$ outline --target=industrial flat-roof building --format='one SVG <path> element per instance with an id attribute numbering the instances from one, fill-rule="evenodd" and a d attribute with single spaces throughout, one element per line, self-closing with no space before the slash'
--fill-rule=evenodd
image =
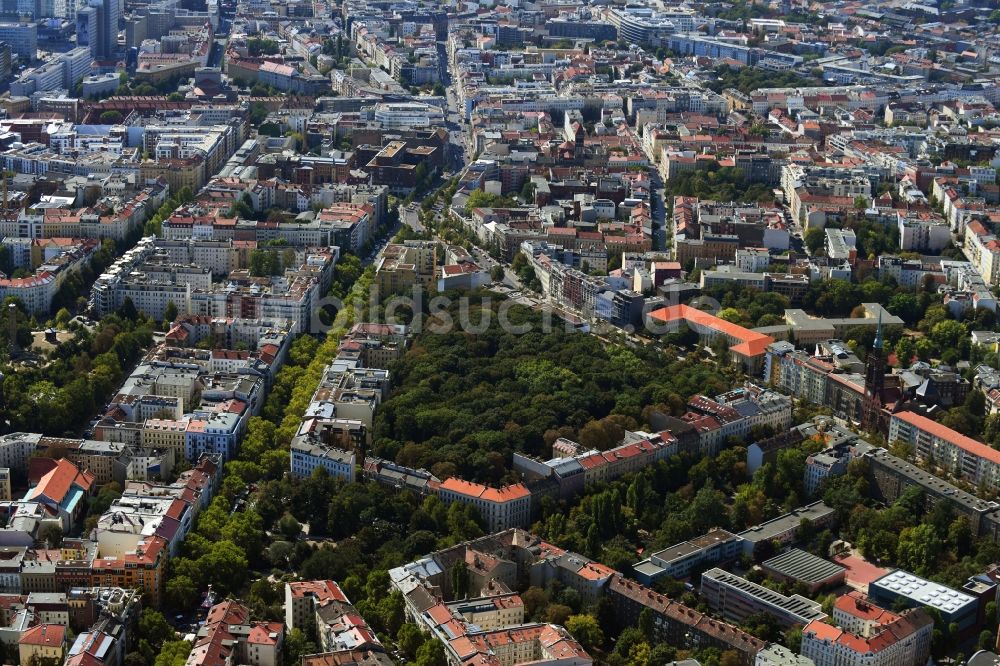
<path id="1" fill-rule="evenodd" d="M 774 617 L 778 623 L 785 627 L 808 624 L 809 622 L 827 617 L 821 608 L 821 604 L 800 595 L 786 596 L 762 586 L 718 568 L 714 568 L 702 574 L 701 595 L 711 608 L 728 620 L 739 623 L 745 620 L 748 616 L 758 613 L 765 613 Z"/>
<path id="2" fill-rule="evenodd" d="M 762 563 L 762 568 L 771 577 L 788 582 L 805 584 L 811 595 L 821 588 L 844 584 L 846 576 L 846 568 L 797 548 L 793 548 Z"/>
<path id="3" fill-rule="evenodd" d="M 943 585 L 926 580 L 903 570 L 896 570 L 870 583 L 868 594 L 872 601 L 884 607 L 893 608 L 899 599 L 908 607 L 930 607 L 938 611 L 946 624 L 957 623 L 960 632 L 972 626 L 977 622 L 978 602 L 974 597 Z"/>

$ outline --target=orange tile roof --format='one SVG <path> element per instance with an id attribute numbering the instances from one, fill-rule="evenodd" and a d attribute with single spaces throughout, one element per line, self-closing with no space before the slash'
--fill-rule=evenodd
<path id="1" fill-rule="evenodd" d="M 818 620 L 813 620 L 803 628 L 803 634 L 809 633 L 813 635 L 819 640 L 823 640 L 833 642 L 839 638 L 843 632 L 839 628 Z"/>
<path id="2" fill-rule="evenodd" d="M 269 645 L 277 645 L 283 632 L 283 624 L 280 622 L 260 622 L 253 625 L 248 637 L 248 643 L 252 644 Z"/>
<path id="3" fill-rule="evenodd" d="M 768 345 L 774 342 L 774 338 L 745 328 L 722 319 L 711 314 L 686 305 L 676 305 L 659 309 L 649 314 L 651 318 L 667 323 L 683 320 L 689 324 L 716 331 L 740 342 L 730 347 L 730 351 L 748 357 L 754 357 L 764 354 Z"/>
<path id="4" fill-rule="evenodd" d="M 36 499 L 43 496 L 48 498 L 57 503 L 62 502 L 66 495 L 75 483 L 86 492 L 89 491 L 93 483 L 93 476 L 86 472 L 82 472 L 72 463 L 64 458 L 56 461 L 54 467 L 43 476 L 29 494 L 29 499 Z"/>
<path id="5" fill-rule="evenodd" d="M 576 572 L 579 577 L 592 581 L 602 580 L 611 576 L 615 573 L 615 570 L 596 562 L 589 562 Z"/>
<path id="6" fill-rule="evenodd" d="M 480 484 L 462 480 L 454 476 L 442 482 L 440 488 L 462 495 L 500 503 L 530 497 L 530 491 L 522 484 L 516 484 L 499 488 L 494 488 Z"/>
<path id="7" fill-rule="evenodd" d="M 461 660 L 476 653 L 477 652 L 476 648 L 470 639 L 465 636 L 460 637 L 452 640 L 448 643 Z"/>
<path id="8" fill-rule="evenodd" d="M 453 619 L 452 615 L 449 609 L 442 604 L 437 604 L 426 611 L 429 616 L 434 620 L 435 625 L 445 624 Z"/>
<path id="9" fill-rule="evenodd" d="M 904 411 L 894 414 L 893 416 L 936 437 L 940 438 L 962 449 L 966 452 L 977 457 L 985 459 L 1000 466 L 1000 452 L 985 444 L 970 438 L 928 418 L 912 412 Z"/>

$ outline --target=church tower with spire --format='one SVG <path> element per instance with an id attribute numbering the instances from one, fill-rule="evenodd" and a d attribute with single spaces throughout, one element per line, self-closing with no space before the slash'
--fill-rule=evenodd
<path id="1" fill-rule="evenodd" d="M 864 393 L 862 407 L 862 429 L 868 432 L 880 432 L 882 423 L 883 394 L 885 378 L 885 368 L 884 345 L 882 334 L 881 309 L 879 314 L 876 337 L 872 348 L 866 357 L 866 367 Z"/>

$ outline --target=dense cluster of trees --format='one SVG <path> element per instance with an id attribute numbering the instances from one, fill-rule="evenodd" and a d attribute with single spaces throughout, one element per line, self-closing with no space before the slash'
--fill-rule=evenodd
<path id="1" fill-rule="evenodd" d="M 877 507 L 866 501 L 867 491 L 864 459 L 851 462 L 847 475 L 828 479 L 823 499 L 837 510 L 842 537 L 852 542 L 869 559 L 882 566 L 899 567 L 951 587 L 960 588 L 971 576 L 981 572 L 1000 557 L 1000 546 L 989 539 L 976 539 L 968 519 L 955 513 L 953 506 L 948 502 L 936 502 L 929 507 L 922 490 L 916 487 L 909 488 L 889 507 Z M 933 646 L 935 657 L 942 657 L 954 644 L 959 629 L 942 622 L 940 616 L 933 613 L 936 623 Z M 996 603 L 991 603 L 986 612 L 996 618 Z M 995 619 L 985 626 L 995 627 Z"/>
<path id="2" fill-rule="evenodd" d="M 882 254 L 895 253 L 899 247 L 899 236 L 897 227 L 890 225 L 885 225 L 862 216 L 853 216 L 842 223 L 842 227 L 832 224 L 826 226 L 830 228 L 840 228 L 851 229 L 856 233 L 858 257 L 873 259 Z M 825 229 L 814 226 L 806 229 L 803 239 L 805 245 L 812 255 L 824 255 Z"/>
<path id="3" fill-rule="evenodd" d="M 77 271 L 70 272 L 63 280 L 52 299 L 52 310 L 57 311 L 64 309 L 80 309 L 80 299 L 86 299 L 93 281 L 114 261 L 117 255 L 117 248 L 115 242 L 110 239 L 104 239 L 89 261 Z M 14 277 L 19 277 L 15 271 Z"/>
<path id="4" fill-rule="evenodd" d="M 279 45 L 275 40 L 256 38 L 251 37 L 247 39 L 247 49 L 250 55 L 254 57 L 258 57 L 264 55 L 275 55 L 279 53 L 280 49 Z"/>
<path id="5" fill-rule="evenodd" d="M 586 497 L 576 506 L 568 507 L 543 500 L 543 514 L 535 529 L 543 536 L 563 546 L 580 552 L 621 570 L 629 570 L 638 548 L 659 549 L 700 535 L 715 527 L 739 531 L 799 506 L 808 499 L 803 486 L 806 457 L 822 447 L 822 442 L 809 440 L 800 445 L 781 451 L 775 463 L 767 463 L 751 476 L 746 468 L 746 448 L 738 445 L 725 449 L 717 457 L 697 459 L 693 456 L 680 455 L 651 466 L 636 474 L 616 481 Z M 833 540 L 829 530 L 810 534 L 806 542 L 819 552 Z M 684 590 L 678 585 L 669 584 L 669 592 L 679 594 Z"/>
<path id="6" fill-rule="evenodd" d="M 281 275 L 284 270 L 296 267 L 296 250 L 283 239 L 274 239 L 255 249 L 251 252 L 249 266 L 250 275 L 255 277 Z"/>
<path id="7" fill-rule="evenodd" d="M 145 318 L 111 315 L 103 318 L 92 331 L 73 323 L 74 337 L 52 350 L 46 363 L 37 367 L 18 366 L 16 370 L 5 365 L 3 382 L 4 414 L 14 431 L 42 432 L 51 436 L 76 435 L 106 402 L 151 343 L 155 322 Z M 18 329 L 19 343 L 30 342 L 30 327 L 28 317 L 22 312 L 18 317 L 22 323 Z M 0 336 L 6 350 L 8 332 L 4 326 Z"/>
<path id="8" fill-rule="evenodd" d="M 250 105 L 249 120 L 250 124 L 256 127 L 262 124 L 267 117 L 269 113 L 268 107 L 260 102 L 255 102 Z"/>
<path id="9" fill-rule="evenodd" d="M 731 284 L 705 290 L 705 294 L 717 300 L 722 308 L 717 314 L 720 318 L 749 328 L 777 325 L 784 321 L 784 312 L 790 305 L 787 298 L 777 293 L 761 292 L 752 288 Z"/>
<path id="10" fill-rule="evenodd" d="M 664 182 L 664 197 L 669 199 L 674 196 L 687 196 L 720 201 L 763 202 L 772 202 L 771 188 L 762 183 L 751 183 L 745 176 L 742 170 L 734 167 L 722 167 L 713 162 L 689 171 L 684 171 Z"/>
<path id="11" fill-rule="evenodd" d="M 506 313 L 511 324 L 528 326 L 531 331 L 520 335 L 504 329 L 499 323 L 498 302 L 479 301 L 473 294 L 470 309 L 472 322 L 482 324 L 483 332 L 473 336 L 459 330 L 441 333 L 426 331 L 414 340 L 412 351 L 394 367 L 396 390 L 380 407 L 375 426 L 376 453 L 409 466 L 428 468 L 440 477 L 455 475 L 496 484 L 509 480 L 507 464 L 513 451 L 545 456 L 554 437 L 562 435 L 584 439 L 600 431 L 605 418 L 625 428 L 637 428 L 645 423 L 643 408 L 651 406 L 681 407 L 691 393 L 721 391 L 730 385 L 717 368 L 698 362 L 674 362 L 653 348 L 632 350 L 604 345 L 599 339 L 566 331 L 557 322 L 545 333 L 541 315 L 516 305 Z M 447 313 L 458 323 L 460 313 L 454 308 Z M 607 442 L 600 448 L 607 448 L 618 442 Z"/>
<path id="12" fill-rule="evenodd" d="M 465 208 L 466 215 L 470 215 L 473 210 L 477 208 L 486 208 L 507 207 L 516 206 L 517 202 L 512 198 L 490 193 L 480 189 L 477 189 L 470 194 L 466 203 Z"/>
<path id="13" fill-rule="evenodd" d="M 144 235 L 162 236 L 162 222 L 171 216 L 170 215 L 181 205 L 189 203 L 194 200 L 194 195 L 189 187 L 183 187 L 176 194 L 171 196 L 167 199 L 150 219 L 146 221 L 144 228 Z"/>
<path id="14" fill-rule="evenodd" d="M 140 82 L 130 78 L 127 72 L 122 71 L 119 78 L 120 84 L 114 94 L 125 96 L 152 96 L 161 95 L 170 96 L 177 92 L 179 86 L 182 82 L 182 76 L 175 76 L 161 81 L 155 82 L 144 81 Z"/>
<path id="15" fill-rule="evenodd" d="M 361 276 L 363 272 L 361 261 L 356 255 L 350 254 L 344 254 L 337 263 L 334 268 L 334 276 L 330 294 L 338 298 L 342 298 L 347 295 L 352 286 Z"/>
<path id="16" fill-rule="evenodd" d="M 126 655 L 124 661 L 124 666 L 183 666 L 192 647 L 189 642 L 177 639 L 173 628 L 159 611 L 147 608 L 142 610 L 138 623 L 138 633 L 140 637 L 136 649 Z"/>
<path id="17" fill-rule="evenodd" d="M 515 273 L 522 284 L 529 289 L 540 293 L 542 290 L 542 285 L 536 274 L 535 270 L 523 253 L 519 252 L 512 261 L 511 268 Z"/>
<path id="18" fill-rule="evenodd" d="M 339 35 L 335 38 L 330 38 L 324 39 L 322 46 L 322 53 L 329 56 L 334 57 L 337 61 L 337 68 L 345 68 L 349 62 L 352 54 L 352 49 L 349 41 L 344 39 L 343 35 Z"/>
<path id="19" fill-rule="evenodd" d="M 257 219 L 257 214 L 255 210 L 253 201 L 249 194 L 244 193 L 238 201 L 234 202 L 227 212 L 227 216 L 231 218 L 244 219 Z"/>
<path id="20" fill-rule="evenodd" d="M 716 77 L 706 85 L 717 93 L 729 88 L 735 88 L 746 95 L 760 88 L 779 87 L 796 87 L 816 85 L 816 80 L 804 78 L 792 72 L 776 72 L 754 67 L 747 67 L 733 68 L 726 64 L 722 64 L 715 68 Z"/>

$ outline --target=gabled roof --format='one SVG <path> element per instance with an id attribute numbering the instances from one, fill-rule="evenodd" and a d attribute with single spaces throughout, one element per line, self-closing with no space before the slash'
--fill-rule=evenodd
<path id="1" fill-rule="evenodd" d="M 54 624 L 41 624 L 30 628 L 21 634 L 19 641 L 19 645 L 27 645 L 43 647 L 63 647 L 65 642 L 66 630 L 65 626 Z"/>
<path id="2" fill-rule="evenodd" d="M 94 480 L 93 475 L 88 472 L 81 472 L 71 461 L 64 459 L 60 459 L 57 461 L 53 461 L 50 469 L 40 478 L 38 483 L 28 493 L 26 499 L 37 501 L 47 499 L 56 504 L 61 504 L 74 486 L 85 492 L 89 492 Z"/>

